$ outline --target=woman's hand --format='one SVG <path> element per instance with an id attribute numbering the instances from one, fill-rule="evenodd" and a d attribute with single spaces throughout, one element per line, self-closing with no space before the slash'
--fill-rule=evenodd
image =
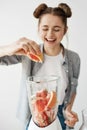
<path id="1" fill-rule="evenodd" d="M 28 55 L 30 52 L 36 54 L 40 54 L 41 52 L 38 44 L 35 42 L 31 40 L 24 37 L 25 38 L 21 38 L 17 41 L 12 44 L 6 46 L 0 47 L 0 58 L 1 56 L 10 55 L 8 56 L 13 55 L 15 55 L 13 54 L 18 55 Z"/>
<path id="2" fill-rule="evenodd" d="M 16 49 L 14 53 L 18 55 L 26 55 L 31 52 L 32 53 L 36 54 L 40 54 L 41 53 L 40 50 L 39 45 L 35 42 L 29 39 L 26 38 L 23 38 L 19 39 L 19 40 L 15 42 L 15 45 Z"/>
<path id="3" fill-rule="evenodd" d="M 77 121 L 78 123 L 78 117 L 77 113 L 73 112 L 71 109 L 67 108 L 66 109 L 64 112 L 65 116 L 65 124 L 70 127 L 74 127 L 76 123 Z"/>

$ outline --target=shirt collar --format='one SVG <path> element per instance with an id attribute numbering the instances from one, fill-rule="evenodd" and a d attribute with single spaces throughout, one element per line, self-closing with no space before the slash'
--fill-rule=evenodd
<path id="1" fill-rule="evenodd" d="M 63 51 L 63 64 L 68 64 L 68 49 L 65 48 L 62 43 L 61 44 Z M 41 51 L 43 54 L 43 45 L 45 44 L 40 44 Z"/>

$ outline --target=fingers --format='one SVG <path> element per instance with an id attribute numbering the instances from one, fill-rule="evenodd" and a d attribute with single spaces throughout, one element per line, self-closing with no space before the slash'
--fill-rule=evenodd
<path id="1" fill-rule="evenodd" d="M 35 41 L 31 41 L 29 42 L 30 48 L 31 53 L 33 50 L 35 54 L 40 54 L 41 53 L 39 45 L 34 42 Z"/>
<path id="2" fill-rule="evenodd" d="M 65 121 L 65 124 L 67 124 L 67 126 L 72 127 L 74 127 L 78 120 L 74 118 L 70 119 L 66 119 Z"/>
<path id="3" fill-rule="evenodd" d="M 31 40 L 24 37 L 24 38 L 19 39 L 17 43 L 18 44 L 19 52 L 20 53 L 24 52 L 22 53 L 25 54 L 25 55 L 30 53 L 30 52 L 35 54 L 39 54 L 37 55 L 41 54 L 40 48 L 38 44 L 35 42 Z M 20 51 L 21 50 L 23 51 Z M 18 51 L 17 50 L 17 52 L 18 52 Z"/>
<path id="4" fill-rule="evenodd" d="M 24 43 L 21 45 L 22 51 L 23 49 L 25 53 L 29 52 L 29 47 Z"/>
<path id="5" fill-rule="evenodd" d="M 77 121 L 75 119 L 71 119 L 71 120 L 66 119 L 65 122 L 66 125 L 67 123 L 67 126 L 72 127 L 74 127 Z"/>
<path id="6" fill-rule="evenodd" d="M 76 123 L 76 122 L 68 120 L 67 121 L 66 119 L 65 124 L 70 127 L 74 127 Z"/>
<path id="7" fill-rule="evenodd" d="M 77 113 L 76 113 L 72 111 L 66 113 L 66 118 L 65 123 L 70 127 L 74 127 L 74 126 L 78 120 L 78 116 Z"/>
<path id="8" fill-rule="evenodd" d="M 70 114 L 71 115 L 73 115 L 69 117 L 72 117 L 70 118 L 77 122 L 79 120 L 78 117 L 77 113 L 73 112 L 72 110 Z"/>

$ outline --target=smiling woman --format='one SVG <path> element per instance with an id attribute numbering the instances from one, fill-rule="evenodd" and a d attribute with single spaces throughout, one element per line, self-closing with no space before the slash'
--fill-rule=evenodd
<path id="1" fill-rule="evenodd" d="M 38 24 L 38 32 L 40 37 L 43 42 L 43 44 L 39 45 L 35 42 L 29 39 L 24 37 L 15 42 L 11 45 L 3 46 L 0 49 L 0 63 L 6 65 L 21 63 L 22 63 L 23 74 L 22 75 L 22 81 L 21 86 L 22 84 L 21 91 L 21 95 L 22 95 L 19 102 L 18 112 L 17 116 L 22 120 L 23 120 L 25 124 L 25 129 L 29 122 L 31 115 L 32 117 L 30 107 L 28 104 L 28 101 L 26 87 L 26 78 L 30 75 L 41 76 L 52 75 L 56 75 L 60 77 L 61 79 L 59 86 L 60 86 L 58 91 L 57 89 L 57 92 L 59 96 L 59 104 L 57 118 L 57 123 L 61 122 L 60 123 L 63 130 L 66 129 L 66 126 L 71 128 L 75 125 L 78 120 L 78 115 L 74 112 L 72 110 L 73 103 L 76 95 L 76 91 L 77 83 L 79 75 L 80 67 L 80 60 L 79 55 L 75 52 L 65 49 L 61 42 L 63 38 L 67 31 L 67 18 L 71 17 L 72 13 L 70 7 L 65 3 L 61 3 L 56 7 L 48 7 L 46 4 L 42 3 L 35 10 L 33 14 L 35 17 L 39 19 Z M 32 60 L 37 62 L 37 63 L 33 63 L 33 68 L 32 65 Z M 66 118 L 64 118 L 63 111 L 63 109 L 66 116 Z M 32 127 L 30 124 L 28 129 Z M 71 66 L 70 61 L 71 61 L 73 66 Z M 65 73 L 69 71 L 70 71 L 69 74 Z M 56 130 L 59 128 L 57 127 L 54 129 Z M 44 58 L 43 62 L 42 61 L 43 56 Z M 34 121 L 32 125 L 35 125 Z M 39 62 L 42 62 L 42 63 L 38 63 Z M 53 122 L 56 122 L 56 118 L 55 121 Z M 74 62 L 78 61 L 77 62 L 77 63 Z M 67 117 L 70 116 L 70 118 Z M 46 128 L 49 129 L 49 128 L 50 127 Z"/>
<path id="2" fill-rule="evenodd" d="M 45 46 L 51 47 L 54 48 L 54 47 L 59 45 L 56 43 L 59 43 L 63 37 L 63 36 L 65 32 L 63 31 L 65 31 L 64 28 L 64 24 L 62 23 L 60 18 L 56 16 L 49 14 L 47 14 L 43 16 L 41 20 L 41 23 L 38 30 L 39 30 L 39 33 L 41 38 L 44 42 Z M 59 51 L 61 50 L 57 47 L 56 49 L 59 49 Z M 53 20 L 54 18 L 54 22 Z"/>
<path id="3" fill-rule="evenodd" d="M 22 122 L 21 124 L 25 124 L 25 127 L 28 123 L 30 114 L 29 113 L 29 108 L 27 102 L 25 79 L 30 75 L 49 75 L 53 74 L 60 75 L 62 80 L 60 84 L 64 89 L 61 87 L 60 92 L 62 95 L 60 94 L 61 103 L 59 108 L 65 109 L 69 108 L 68 110 L 72 111 L 73 110 L 77 112 L 78 116 L 83 108 L 87 105 L 84 99 L 86 99 L 86 76 L 84 76 L 86 71 L 86 67 L 87 63 L 84 63 L 87 61 L 86 54 L 86 27 L 86 23 L 87 23 L 83 14 L 86 12 L 86 3 L 82 1 L 78 1 L 74 2 L 67 0 L 65 4 L 58 4 L 56 0 L 51 3 L 49 0 L 44 1 L 42 0 L 36 1 L 32 1 L 30 5 L 28 1 L 22 1 L 14 1 L 13 3 L 10 1 L 4 3 L 4 1 L 0 2 L 0 15 L 1 19 L 0 24 L 0 44 L 4 44 L 7 42 L 6 46 L 0 47 L 0 65 L 1 63 L 0 70 L 0 105 L 1 103 L 0 112 L 0 129 L 5 130 L 5 126 L 9 129 L 16 130 L 22 129 L 20 124 L 15 116 L 16 111 L 17 101 L 19 97 L 19 82 L 21 75 L 20 71 L 22 73 L 21 94 L 20 98 L 22 102 L 19 102 L 18 116 L 20 115 Z M 75 70 L 73 73 L 72 83 L 74 83 L 74 87 L 70 84 L 71 89 L 70 98 L 71 99 L 72 92 L 76 94 L 77 89 L 75 90 L 77 86 L 78 78 L 79 74 L 79 58 L 78 54 L 66 49 L 64 45 L 68 41 L 63 41 L 66 34 L 69 30 L 69 42 L 72 43 L 68 46 L 77 51 L 82 57 L 82 66 L 81 77 L 75 102 L 71 101 L 74 103 L 73 106 L 69 99 L 67 102 L 67 97 L 65 97 L 68 92 L 68 88 L 65 94 L 65 92 L 68 82 L 68 72 L 72 72 L 73 68 L 68 71 L 68 60 L 67 51 L 70 57 L 70 64 L 74 66 Z M 43 63 L 36 62 L 32 62 L 31 59 L 27 56 L 28 52 L 34 54 L 34 56 L 38 55 L 43 54 Z M 66 4 L 66 6 L 72 7 L 73 15 L 73 21 L 68 21 L 68 17 L 65 17 L 64 10 Z M 38 32 L 42 42 L 45 44 L 39 45 L 34 41 L 37 41 L 37 35 L 35 31 L 37 22 L 38 20 Z M 32 13 L 30 13 L 34 11 L 34 7 L 35 9 L 34 15 L 37 21 L 32 22 L 33 18 Z M 74 125 L 77 130 L 81 122 L 81 116 L 79 122 Z M 30 70 L 31 66 L 32 63 L 35 65 L 31 74 Z M 55 8 L 56 14 L 49 12 Z M 19 37 L 23 37 L 22 38 L 17 41 L 13 40 Z M 6 67 L 1 66 L 3 65 L 9 65 L 13 64 L 12 66 Z M 27 39 L 29 38 L 24 38 L 24 36 L 31 38 L 34 40 Z M 46 2 L 45 7 L 41 2 Z M 8 44 L 12 41 L 16 41 L 12 44 Z M 13 65 L 20 62 L 20 65 Z M 67 21 L 64 22 L 63 16 Z M 70 31 L 68 26 L 68 25 L 70 25 Z M 50 5 L 55 7 L 49 7 Z M 41 5 L 39 6 L 36 8 L 37 5 Z M 62 17 L 59 12 L 61 12 Z M 21 68 L 22 66 L 22 72 L 20 68 Z M 80 96 L 81 99 L 79 103 Z M 10 111 L 12 113 L 9 115 Z M 38 11 L 38 15 L 36 15 Z M 38 42 L 40 44 L 39 39 Z M 27 122 L 25 123 L 25 119 Z M 83 44 L 81 44 L 84 43 L 84 47 Z M 28 115 L 25 114 L 28 113 Z"/>

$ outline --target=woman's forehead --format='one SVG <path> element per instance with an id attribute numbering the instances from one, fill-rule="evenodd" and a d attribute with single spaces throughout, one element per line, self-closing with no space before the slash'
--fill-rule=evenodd
<path id="1" fill-rule="evenodd" d="M 50 14 L 46 14 L 42 16 L 40 21 L 40 25 L 43 26 L 49 25 L 58 26 L 63 26 L 63 24 L 62 19 L 58 16 Z"/>

